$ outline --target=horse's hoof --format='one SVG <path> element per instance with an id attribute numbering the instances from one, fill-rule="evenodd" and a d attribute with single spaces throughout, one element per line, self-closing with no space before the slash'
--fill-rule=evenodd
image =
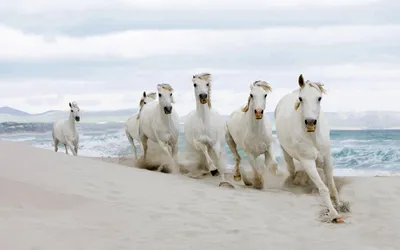
<path id="1" fill-rule="evenodd" d="M 338 217 L 336 218 L 335 218 L 331 221 L 334 223 L 335 223 L 339 224 L 344 223 L 344 219 L 342 217 Z"/>
<path id="2" fill-rule="evenodd" d="M 262 177 L 263 176 L 258 176 L 254 178 L 254 180 L 253 187 L 257 189 L 263 189 L 264 185 L 264 181 Z"/>
<path id="3" fill-rule="evenodd" d="M 241 175 L 234 175 L 233 177 L 235 181 L 240 181 L 241 179 Z"/>
<path id="4" fill-rule="evenodd" d="M 216 169 L 209 172 L 213 175 L 211 176 L 215 176 L 219 175 L 219 171 Z"/>
<path id="5" fill-rule="evenodd" d="M 224 187 L 234 188 L 234 186 L 228 182 L 224 181 L 222 182 L 220 182 L 219 187 L 223 187 L 226 186 Z"/>

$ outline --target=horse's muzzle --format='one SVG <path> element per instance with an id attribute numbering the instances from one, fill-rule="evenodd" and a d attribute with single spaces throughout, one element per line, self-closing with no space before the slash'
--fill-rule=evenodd
<path id="1" fill-rule="evenodd" d="M 80 121 L 80 117 L 78 116 L 76 116 L 75 119 L 75 121 L 79 122 Z"/>
<path id="2" fill-rule="evenodd" d="M 172 106 L 167 106 L 169 107 L 164 107 L 164 110 L 165 114 L 171 114 L 172 112 Z"/>
<path id="3" fill-rule="evenodd" d="M 317 120 L 315 119 L 305 119 L 305 123 L 307 131 L 308 132 L 315 132 L 316 128 Z"/>
<path id="4" fill-rule="evenodd" d="M 256 119 L 262 119 L 263 117 L 263 111 L 265 110 L 260 109 L 256 109 L 254 110 Z"/>
<path id="5" fill-rule="evenodd" d="M 200 94 L 199 95 L 199 99 L 201 104 L 207 104 L 208 100 L 207 97 L 208 99 L 208 95 L 204 93 Z"/>

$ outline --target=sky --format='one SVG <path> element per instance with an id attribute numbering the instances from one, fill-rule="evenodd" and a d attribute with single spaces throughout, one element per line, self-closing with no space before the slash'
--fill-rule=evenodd
<path id="1" fill-rule="evenodd" d="M 250 84 L 257 80 L 264 80 L 270 83 L 273 91 L 267 98 L 267 111 L 273 111 L 280 98 L 298 87 L 297 82 L 298 76 L 302 73 L 305 79 L 322 82 L 328 92 L 321 103 L 324 111 L 400 110 L 400 0 L 287 0 L 283 1 L 253 0 L 113 0 L 14 0 L 0 2 L 0 106 L 9 106 L 33 113 L 56 109 L 67 110 L 69 101 L 76 101 L 82 110 L 107 110 L 136 108 L 143 91 L 155 91 L 158 83 L 169 83 L 175 90 L 176 109 L 179 115 L 185 115 L 196 107 L 192 79 L 193 74 L 208 72 L 213 75 L 212 89 L 213 107 L 224 115 L 246 104 Z"/>

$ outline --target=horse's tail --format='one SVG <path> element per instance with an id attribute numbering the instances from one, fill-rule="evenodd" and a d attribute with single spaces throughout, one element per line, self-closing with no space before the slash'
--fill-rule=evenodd
<path id="1" fill-rule="evenodd" d="M 127 137 L 129 141 L 132 146 L 136 146 L 134 144 L 134 142 L 133 138 L 129 132 L 127 127 L 125 127 L 125 132 Z"/>

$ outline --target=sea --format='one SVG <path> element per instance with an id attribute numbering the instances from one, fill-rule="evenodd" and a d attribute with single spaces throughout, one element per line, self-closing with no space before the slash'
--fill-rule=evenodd
<path id="1" fill-rule="evenodd" d="M 400 175 L 400 130 L 333 130 L 331 133 L 331 141 L 332 155 L 334 159 L 334 171 L 335 175 L 346 176 L 387 176 Z M 95 157 L 115 157 L 132 155 L 133 151 L 125 134 L 123 123 L 100 123 L 96 124 L 78 124 L 77 126 L 80 137 L 79 154 L 84 156 Z M 22 131 L 15 126 L 15 132 L 12 127 L 8 127 L 7 133 L 0 133 L 0 139 L 9 141 L 22 142 L 32 146 L 49 150 L 54 150 L 50 128 L 46 131 Z M 284 166 L 279 144 L 274 131 L 273 135 L 275 140 L 274 147 L 275 152 L 279 165 Z M 227 168 L 233 168 L 234 161 L 231 152 L 225 143 L 225 160 L 228 164 Z M 179 142 L 179 150 L 184 150 L 183 125 L 181 123 Z M 245 164 L 246 157 L 243 151 L 239 149 L 239 153 L 244 161 Z M 62 145 L 61 145 L 58 153 L 66 153 Z M 139 155 L 142 153 L 139 146 L 138 148 Z"/>

